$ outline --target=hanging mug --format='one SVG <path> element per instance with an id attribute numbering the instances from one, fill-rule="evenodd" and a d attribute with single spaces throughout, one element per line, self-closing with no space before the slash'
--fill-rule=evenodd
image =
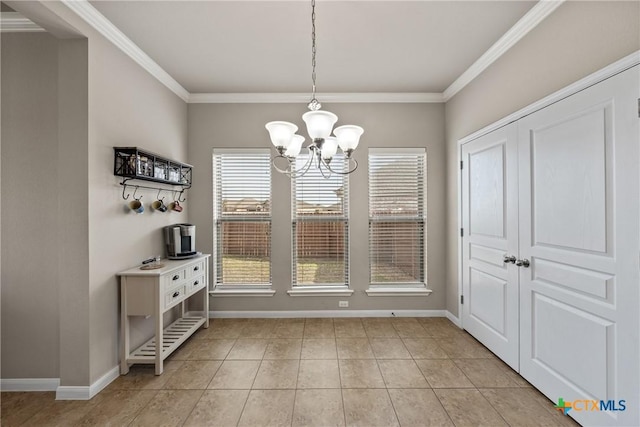
<path id="1" fill-rule="evenodd" d="M 180 204 L 179 201 L 176 200 L 173 204 L 173 205 L 172 209 L 177 212 L 182 212 L 183 208 Z"/>
<path id="2" fill-rule="evenodd" d="M 161 199 L 154 201 L 151 205 L 153 209 L 160 212 L 165 212 L 167 211 L 167 207 L 164 203 L 162 199 Z"/>
<path id="3" fill-rule="evenodd" d="M 133 211 L 138 214 L 142 214 L 144 211 L 144 206 L 140 200 L 137 199 L 132 201 L 129 204 L 129 208 Z"/>

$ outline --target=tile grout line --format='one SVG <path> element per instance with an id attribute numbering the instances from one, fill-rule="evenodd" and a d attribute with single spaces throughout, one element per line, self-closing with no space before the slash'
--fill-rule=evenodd
<path id="1" fill-rule="evenodd" d="M 238 426 L 246 408 L 250 395 L 253 390 L 253 386 L 262 365 L 262 361 L 264 357 L 264 353 L 266 353 L 266 346 L 265 349 L 260 360 L 260 362 L 257 369 L 252 382 L 250 386 L 244 403 L 241 412 L 240 410 L 240 415 L 236 424 L 236 426 Z M 230 352 L 231 354 L 231 349 Z"/>
<path id="2" fill-rule="evenodd" d="M 294 391 L 294 397 L 292 405 L 291 417 L 290 426 L 292 427 L 293 425 L 295 413 L 295 407 L 297 398 L 299 377 L 301 366 L 301 361 L 302 344 L 301 342 L 300 351 L 298 355 L 298 368 L 296 377 L 296 381 Z"/>
<path id="3" fill-rule="evenodd" d="M 342 409 L 344 424 L 344 426 L 347 426 L 346 417 L 346 408 L 344 396 L 344 390 L 342 381 L 342 377 L 340 359 L 338 353 L 337 341 L 337 337 L 335 331 L 335 322 L 333 322 L 334 326 L 334 343 L 336 350 L 336 362 L 338 366 L 338 374 L 340 386 L 340 390 L 342 405 Z"/>
<path id="4" fill-rule="evenodd" d="M 480 395 L 490 406 L 504 421 L 507 426 L 511 426 L 511 425 L 498 409 L 486 398 L 480 389 L 476 387 L 476 389 Z"/>
<path id="5" fill-rule="evenodd" d="M 180 425 L 183 426 L 184 426 L 189 418 L 193 412 L 195 408 L 200 401 L 203 397 L 206 391 L 206 388 L 201 391 L 201 395 L 200 396 L 193 406 Z"/>
<path id="6" fill-rule="evenodd" d="M 451 421 L 452 425 L 456 425 L 448 410 L 446 408 L 438 395 L 435 391 L 436 390 L 432 390 L 434 395 L 450 421 Z"/>
<path id="7" fill-rule="evenodd" d="M 367 340 L 368 344 L 371 349 L 375 361 L 385 386 L 385 391 L 393 409 L 395 418 L 399 427 L 401 425 L 400 420 L 392 399 L 390 394 L 388 385 L 384 375 L 382 373 L 377 356 L 373 350 L 373 346 L 371 344 L 371 337 L 367 336 Z"/>

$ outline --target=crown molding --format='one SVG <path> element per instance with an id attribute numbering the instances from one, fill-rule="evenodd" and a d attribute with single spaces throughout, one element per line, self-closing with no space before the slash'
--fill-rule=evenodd
<path id="1" fill-rule="evenodd" d="M 306 93 L 190 93 L 102 14 L 90 4 L 88 0 L 61 0 L 65 5 L 106 38 L 187 103 L 293 103 L 306 102 L 310 97 Z M 445 103 L 461 90 L 561 5 L 566 0 L 540 0 L 530 10 L 442 93 L 332 93 L 318 94 L 324 103 Z"/>
<path id="2" fill-rule="evenodd" d="M 61 0 L 66 6 L 74 12 L 92 27 L 126 54 L 153 76 L 187 103 L 189 96 L 189 92 L 152 59 L 147 54 L 86 0 Z"/>
<path id="3" fill-rule="evenodd" d="M 575 94 L 583 90 L 640 64 L 640 49 L 603 68 L 527 106 L 469 135 L 464 137 L 458 141 L 460 146 L 469 142 L 531 114 L 559 101 Z"/>
<path id="4" fill-rule="evenodd" d="M 46 30 L 35 23 L 18 12 L 0 12 L 0 32 L 44 32 Z"/>
<path id="5" fill-rule="evenodd" d="M 321 102 L 330 103 L 440 103 L 444 102 L 442 93 L 317 93 L 316 96 Z M 188 103 L 227 103 L 231 104 L 236 103 L 299 103 L 308 102 L 310 98 L 310 93 L 193 93 L 189 95 Z"/>
<path id="6" fill-rule="evenodd" d="M 478 59 L 443 92 L 444 103 L 448 101 L 492 64 L 533 29 L 543 20 L 557 9 L 566 0 L 541 0 L 529 10 L 529 11 Z"/>

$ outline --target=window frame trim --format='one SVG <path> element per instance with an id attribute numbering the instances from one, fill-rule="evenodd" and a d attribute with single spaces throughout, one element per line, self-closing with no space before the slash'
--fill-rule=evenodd
<path id="1" fill-rule="evenodd" d="M 273 225 L 273 183 L 271 167 L 271 153 L 269 149 L 249 147 L 245 148 L 212 148 L 212 174 L 213 194 L 212 206 L 213 216 L 212 220 L 214 256 L 212 258 L 213 265 L 212 272 L 212 282 L 209 291 L 210 295 L 219 296 L 273 296 L 276 292 L 273 288 L 273 265 L 271 252 L 272 246 L 271 235 L 269 239 L 270 250 L 269 263 L 269 283 L 251 283 L 247 284 L 235 283 L 218 283 L 218 253 L 219 249 L 218 240 L 218 229 L 223 222 L 264 222 L 269 224 L 270 233 L 272 233 Z M 218 205 L 217 166 L 216 161 L 217 155 L 254 155 L 259 154 L 266 155 L 269 160 L 269 215 L 255 215 L 249 218 L 235 218 L 222 214 L 218 217 Z"/>
<path id="2" fill-rule="evenodd" d="M 291 178 L 290 197 L 291 201 L 290 211 L 291 217 L 291 226 L 290 224 L 291 238 L 290 242 L 291 248 L 291 285 L 288 292 L 289 296 L 310 296 L 315 292 L 322 293 L 327 297 L 327 292 L 322 291 L 332 291 L 337 294 L 344 295 L 343 289 L 350 290 L 351 273 L 350 256 L 351 239 L 350 232 L 350 182 L 349 175 L 341 175 L 335 174 L 342 177 L 343 184 L 346 188 L 342 201 L 342 212 L 338 214 L 311 215 L 297 215 L 297 200 L 296 198 L 297 186 L 296 180 L 304 178 L 304 175 L 299 177 L 292 175 Z M 345 271 L 344 278 L 344 282 L 328 283 L 296 283 L 296 277 L 298 268 L 296 267 L 297 255 L 297 243 L 296 226 L 301 223 L 311 223 L 314 222 L 342 222 L 344 225 L 344 267 Z M 342 154 L 345 165 L 348 165 L 348 159 Z M 311 152 L 307 155 L 313 155 Z M 350 296 L 353 291 L 347 295 Z"/>
<path id="3" fill-rule="evenodd" d="M 427 201 L 428 191 L 428 154 L 426 148 L 417 147 L 409 148 L 387 148 L 369 147 L 367 155 L 367 165 L 370 169 L 370 159 L 372 155 L 418 155 L 423 157 L 422 209 L 421 214 L 413 217 L 394 217 L 372 216 L 370 204 L 371 200 L 371 182 L 369 178 L 369 169 L 367 173 L 368 195 L 368 240 L 369 257 L 368 280 L 369 286 L 365 291 L 368 296 L 418 296 L 422 295 L 428 296 L 433 292 L 428 286 L 428 253 L 427 249 L 428 231 L 428 205 Z M 414 282 L 371 282 L 372 274 L 371 243 L 371 225 L 377 222 L 414 222 L 422 225 L 422 269 L 421 274 L 422 280 Z"/>

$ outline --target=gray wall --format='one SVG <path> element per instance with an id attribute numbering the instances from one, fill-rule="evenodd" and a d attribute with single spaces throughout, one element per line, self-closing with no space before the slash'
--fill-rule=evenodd
<path id="1" fill-rule="evenodd" d="M 2 186 L 3 212 L 1 224 L 2 232 L 2 378 L 59 378 L 58 275 L 58 162 L 58 41 L 47 34 L 37 34 L 3 34 L 1 39 L 2 57 Z"/>
<path id="2" fill-rule="evenodd" d="M 113 45 L 91 31 L 87 31 L 89 38 L 89 214 L 90 316 L 91 382 L 95 381 L 118 362 L 119 287 L 115 274 L 138 264 L 148 257 L 164 253 L 161 227 L 178 222 L 184 222 L 191 206 L 186 203 L 184 212 L 153 213 L 149 210 L 140 216 L 131 212 L 122 197 L 122 189 L 113 173 L 113 146 L 138 146 L 179 161 L 187 161 L 187 108 L 185 103 Z M 135 343 L 149 336 L 153 330 L 152 319 L 133 324 L 132 338 Z M 158 191 L 141 190 L 146 208 L 156 198 Z"/>
<path id="3" fill-rule="evenodd" d="M 89 319 L 89 251 L 88 232 L 89 228 L 88 207 L 89 188 L 88 175 L 88 52 L 88 42 L 86 38 L 59 40 L 58 61 L 58 208 L 59 215 L 58 228 L 59 305 L 60 351 L 60 376 L 63 385 L 83 385 L 88 383 L 90 378 L 89 338 L 90 324 L 77 319 Z"/>
<path id="4" fill-rule="evenodd" d="M 58 195 L 54 205 L 64 202 L 58 213 L 58 228 L 54 225 L 46 237 L 52 239 L 41 252 L 37 270 L 31 261 L 29 272 L 35 279 L 40 272 L 61 270 L 57 293 L 51 295 L 43 279 L 34 287 L 16 287 L 16 298 L 5 285 L 5 278 L 18 273 L 5 258 L 14 239 L 5 225 L 13 221 L 7 202 L 3 203 L 2 276 L 2 325 L 9 333 L 2 335 L 2 348 L 9 360 L 24 360 L 25 370 L 5 369 L 3 356 L 2 378 L 34 378 L 59 375 L 63 386 L 88 386 L 117 365 L 119 358 L 119 297 L 117 272 L 132 267 L 147 257 L 163 253 L 161 227 L 172 223 L 185 221 L 189 206 L 185 204 L 185 213 L 135 215 L 126 209 L 118 179 L 113 176 L 113 146 L 138 146 L 180 161 L 187 161 L 187 107 L 184 102 L 62 4 L 57 2 L 30 3 L 12 2 L 14 8 L 27 16 L 38 16 L 38 22 L 46 28 L 47 22 L 64 22 L 84 37 L 84 68 L 71 67 L 69 60 L 82 56 L 72 41 L 66 41 L 59 52 L 61 62 L 51 64 L 46 70 L 39 70 L 40 66 L 20 67 L 23 77 L 15 88 L 25 91 L 21 95 L 37 106 L 50 91 L 58 91 L 59 99 L 50 100 L 54 109 L 56 102 L 65 112 L 52 129 L 45 121 L 33 121 L 29 123 L 36 135 L 46 135 L 55 142 L 55 135 L 59 132 L 61 145 L 46 146 L 52 142 L 31 137 L 30 144 L 47 155 L 46 167 L 59 174 L 59 180 L 46 180 L 42 173 L 26 180 L 12 179 L 17 184 L 8 187 L 14 161 L 24 167 L 21 152 L 2 152 L 3 196 L 6 188 L 18 188 L 16 199 L 32 200 L 29 191 L 45 202 L 48 194 Z M 49 230 L 49 217 L 37 223 L 32 217 L 45 214 L 36 204 L 25 216 L 25 238 L 42 245 L 41 229 Z M 140 342 L 152 333 L 151 319 L 135 322 L 132 332 L 133 341 Z M 13 333 L 39 362 L 29 363 L 28 353 L 10 345 L 5 339 Z M 143 202 L 150 203 L 157 196 L 157 191 L 142 190 Z M 70 90 L 74 81 L 85 86 L 78 94 L 84 97 L 84 110 L 75 90 Z M 37 372 L 43 361 L 53 358 L 51 372 Z M 41 352 L 33 351 L 33 343 L 48 343 L 55 342 Z M 3 86 L 3 139 L 5 143 L 4 103 L 15 102 L 6 96 Z M 14 253 L 30 260 L 35 257 L 27 249 Z M 29 75 L 24 70 L 41 71 L 43 75 Z M 41 315 L 54 311 L 45 321 Z M 84 128 L 72 119 L 84 121 Z M 72 259 L 59 259 L 58 254 Z M 27 322 L 27 326 L 20 327 L 20 322 Z M 27 288 L 33 293 L 23 295 Z M 6 63 L 3 56 L 3 74 Z"/>
<path id="5" fill-rule="evenodd" d="M 458 200 L 457 175 L 459 171 L 457 152 L 459 139 L 582 78 L 635 51 L 640 49 L 640 2 L 588 2 L 568 1 L 561 6 L 477 78 L 446 103 L 447 211 L 447 265 L 446 269 L 447 285 L 447 309 L 454 314 L 458 312 Z"/>
<path id="6" fill-rule="evenodd" d="M 361 167 L 350 176 L 350 242 L 351 288 L 356 291 L 349 299 L 351 310 L 445 309 L 444 281 L 445 209 L 444 104 L 333 104 L 322 107 L 337 114 L 341 123 L 361 124 L 365 131 L 355 155 Z M 368 288 L 368 242 L 367 153 L 369 147 L 426 147 L 428 160 L 428 244 L 428 286 L 434 291 L 430 297 L 368 297 L 363 291 Z M 189 219 L 198 226 L 198 249 L 211 254 L 213 249 L 212 232 L 212 149 L 225 147 L 272 148 L 264 123 L 274 120 L 285 120 L 294 122 L 305 132 L 301 116 L 306 110 L 305 104 L 190 104 L 188 113 L 189 123 L 189 162 L 195 166 L 194 187 L 190 193 Z M 211 310 L 235 311 L 250 310 L 281 311 L 294 310 L 338 310 L 338 300 L 347 299 L 343 297 L 289 297 L 286 292 L 291 286 L 291 243 L 290 179 L 274 171 L 272 175 L 273 201 L 272 263 L 273 283 L 276 295 L 272 297 L 215 297 L 211 299 Z"/>

